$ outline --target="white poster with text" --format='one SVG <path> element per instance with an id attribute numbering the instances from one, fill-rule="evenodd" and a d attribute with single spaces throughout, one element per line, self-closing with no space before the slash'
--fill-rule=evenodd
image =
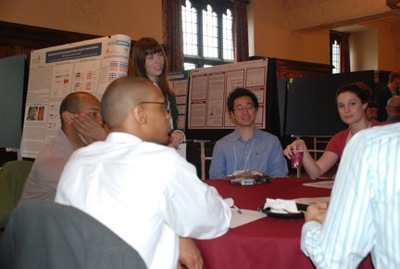
<path id="1" fill-rule="evenodd" d="M 80 91 L 91 93 L 100 100 L 107 86 L 116 79 L 127 75 L 128 68 L 131 38 L 125 35 L 115 35 L 95 39 L 52 47 L 33 51 L 31 55 L 27 95 L 21 149 L 21 157 L 34 158 L 48 140 L 57 134 L 61 124 L 59 113 L 59 107 L 63 98 L 70 93 Z"/>

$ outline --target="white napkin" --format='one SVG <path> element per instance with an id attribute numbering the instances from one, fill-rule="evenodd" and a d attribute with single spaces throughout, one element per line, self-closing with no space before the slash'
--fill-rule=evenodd
<path id="1" fill-rule="evenodd" d="M 287 214 L 292 213 L 300 213 L 297 208 L 295 200 L 274 199 L 267 198 L 266 197 L 266 201 L 264 205 L 264 209 L 269 208 L 271 208 L 270 212 L 275 213 Z"/>

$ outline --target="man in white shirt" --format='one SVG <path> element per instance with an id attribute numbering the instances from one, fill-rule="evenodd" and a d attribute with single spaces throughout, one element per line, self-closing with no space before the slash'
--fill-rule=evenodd
<path id="1" fill-rule="evenodd" d="M 304 253 L 309 256 L 317 268 L 357 268 L 358 264 L 370 253 L 375 268 L 400 268 L 400 168 L 399 164 L 400 154 L 400 122 L 366 129 L 356 134 L 348 143 L 345 148 L 335 181 L 327 213 L 321 205 L 313 205 L 309 206 L 305 215 L 306 222 L 303 227 L 302 232 L 301 247 Z"/>
<path id="2" fill-rule="evenodd" d="M 171 116 L 167 110 L 164 96 L 153 84 L 144 79 L 131 77 L 119 78 L 108 86 L 102 99 L 101 108 L 103 119 L 110 128 L 110 133 L 105 141 L 94 143 L 73 153 L 62 174 L 56 196 L 56 202 L 77 207 L 97 219 L 116 233 L 138 251 L 149 268 L 177 268 L 179 252 L 179 236 L 201 239 L 209 239 L 222 235 L 228 230 L 231 216 L 230 210 L 216 191 L 199 180 L 194 166 L 181 157 L 173 148 L 163 146 L 168 139 L 168 134 L 171 128 L 169 121 Z"/>

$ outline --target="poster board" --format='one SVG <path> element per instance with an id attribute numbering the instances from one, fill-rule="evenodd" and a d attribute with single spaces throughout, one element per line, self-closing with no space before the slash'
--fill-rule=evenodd
<path id="1" fill-rule="evenodd" d="M 186 118 L 187 104 L 187 100 L 189 84 L 189 70 L 182 70 L 184 71 L 172 72 L 168 74 L 168 80 L 170 87 L 175 94 L 176 104 L 178 111 L 177 128 L 180 130 L 185 130 L 186 126 Z"/>
<path id="2" fill-rule="evenodd" d="M 287 89 L 288 94 L 286 110 L 286 135 L 305 137 L 317 136 L 322 137 L 330 137 L 334 135 L 338 132 L 349 127 L 340 118 L 337 107 L 336 100 L 336 92 L 338 88 L 348 83 L 363 82 L 372 89 L 374 88 L 374 71 L 372 70 L 325 75 L 300 77 L 292 78 Z"/>
<path id="3" fill-rule="evenodd" d="M 115 35 L 37 50 L 31 53 L 28 87 L 21 146 L 21 156 L 34 159 L 45 143 L 57 134 L 61 124 L 59 113 L 59 107 L 62 100 L 65 96 L 72 92 L 82 91 L 90 93 L 100 99 L 107 86 L 116 79 L 127 75 L 130 49 L 131 37 L 124 35 Z"/>
<path id="4" fill-rule="evenodd" d="M 13 56 L 0 59 L 0 124 L 1 128 L 0 135 L 0 148 L 10 148 L 17 149 L 20 147 L 22 132 L 22 125 L 24 102 L 24 98 L 26 91 L 26 54 Z"/>
<path id="5" fill-rule="evenodd" d="M 244 87 L 254 92 L 258 99 L 259 103 L 259 108 L 255 124 L 259 129 L 265 129 L 266 123 L 265 113 L 266 109 L 267 82 L 268 64 L 268 59 L 256 60 L 222 65 L 192 70 L 189 91 L 187 129 L 234 129 L 235 125 L 230 118 L 226 108 L 226 100 L 231 91 L 238 87 Z"/>

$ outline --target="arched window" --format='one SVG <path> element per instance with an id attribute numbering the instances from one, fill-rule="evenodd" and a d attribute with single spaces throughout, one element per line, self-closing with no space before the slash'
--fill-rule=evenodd
<path id="1" fill-rule="evenodd" d="M 332 50 L 331 57 L 331 63 L 333 66 L 332 72 L 333 74 L 340 73 L 340 45 L 338 41 L 338 40 L 335 39 L 331 45 L 331 52 Z"/>
<path id="2" fill-rule="evenodd" d="M 226 63 L 230 63 L 234 61 L 233 50 L 233 32 L 232 1 L 226 0 L 213 1 L 197 0 L 186 0 L 182 7 L 182 22 L 183 40 L 184 68 L 189 69 L 212 66 Z"/>
<path id="3" fill-rule="evenodd" d="M 162 7 L 163 21 L 162 25 L 163 39 L 163 44 L 166 45 L 166 51 L 168 55 L 168 64 L 171 71 L 178 71 L 184 68 L 183 64 L 185 61 L 186 69 L 201 67 L 233 62 L 247 61 L 249 52 L 248 44 L 247 6 L 250 0 L 162 0 Z M 205 56 L 203 45 L 205 42 L 203 36 L 203 32 L 212 40 L 216 40 L 217 57 Z M 207 18 L 206 23 L 203 30 L 203 17 Z M 183 40 L 183 35 L 185 35 L 185 46 Z M 211 17 L 211 23 L 208 22 L 209 17 Z M 212 48 L 216 45 L 211 43 Z M 207 43 L 208 48 L 211 45 Z M 185 56 L 184 53 L 184 45 L 185 47 Z"/>
<path id="4" fill-rule="evenodd" d="M 333 65 L 332 73 L 339 73 L 350 72 L 350 66 L 349 43 L 349 34 L 341 32 L 333 31 L 333 29 L 330 33 L 331 61 L 332 67 Z"/>

